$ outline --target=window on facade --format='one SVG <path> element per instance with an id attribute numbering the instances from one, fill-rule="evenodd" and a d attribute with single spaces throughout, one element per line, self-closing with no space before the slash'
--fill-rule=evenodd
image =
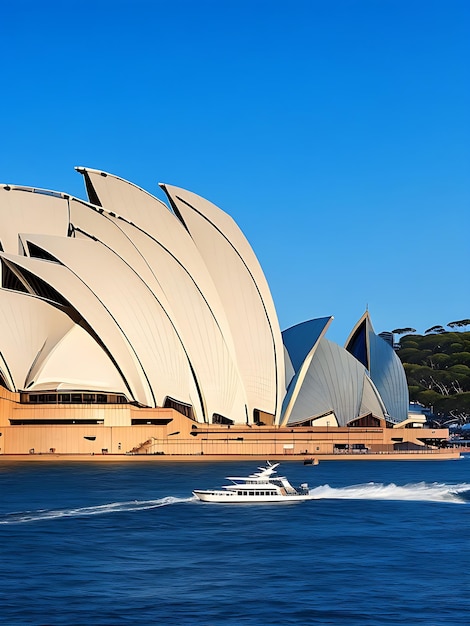
<path id="1" fill-rule="evenodd" d="M 100 202 L 99 198 L 95 190 L 91 181 L 88 173 L 84 172 L 85 185 L 86 187 L 88 197 L 91 203 L 95 205 L 100 207 L 102 206 Z"/>
<path id="2" fill-rule="evenodd" d="M 122 403 L 127 403 L 126 396 L 89 393 L 74 392 L 66 393 L 44 393 L 40 394 L 34 393 L 29 394 L 23 392 L 21 395 L 21 403 L 31 403 L 50 404 L 55 403 L 66 404 L 70 403 L 79 404 L 90 404 L 99 403 L 103 404 Z M 168 423 L 172 419 L 167 419 L 164 423 Z"/>
<path id="3" fill-rule="evenodd" d="M 34 292 L 37 295 L 62 305 L 65 307 L 70 307 L 70 303 L 58 292 L 53 287 L 37 276 L 23 268 L 18 270 L 24 278 L 26 282 Z"/>
<path id="4" fill-rule="evenodd" d="M 366 324 L 362 323 L 359 327 L 349 343 L 347 350 L 369 370 L 369 365 L 367 355 L 366 332 Z"/>
<path id="5" fill-rule="evenodd" d="M 172 419 L 152 418 L 133 418 L 135 419 L 131 419 L 131 425 L 140 425 L 144 424 L 145 425 L 149 424 L 154 425 L 164 426 L 173 421 Z"/>
<path id="6" fill-rule="evenodd" d="M 59 260 L 45 250 L 34 244 L 30 242 L 28 242 L 29 253 L 32 258 L 36 258 L 53 262 L 61 264 Z"/>
<path id="7" fill-rule="evenodd" d="M 28 291 L 23 283 L 19 279 L 18 277 L 2 259 L 2 288 L 15 291 L 19 291 L 24 293 L 28 293 Z"/>
<path id="8" fill-rule="evenodd" d="M 74 424 L 81 425 L 96 425 L 104 422 L 92 419 L 55 419 L 51 418 L 49 419 L 10 419 L 10 425 L 14 426 L 19 425 L 70 425 Z"/>
<path id="9" fill-rule="evenodd" d="M 180 402 L 172 398 L 168 397 L 165 400 L 163 408 L 171 408 L 191 419 L 194 419 L 193 414 L 192 406 Z"/>
<path id="10" fill-rule="evenodd" d="M 218 424 L 231 425 L 235 422 L 234 421 L 226 417 L 219 414 L 214 413 L 212 417 L 212 423 L 214 424 Z"/>
<path id="11" fill-rule="evenodd" d="M 353 421 L 348 424 L 349 427 L 380 427 L 380 420 L 371 414 L 369 414 Z"/>
<path id="12" fill-rule="evenodd" d="M 3 376 L 1 372 L 0 373 L 0 385 L 5 388 L 7 389 L 9 388 L 4 377 Z"/>

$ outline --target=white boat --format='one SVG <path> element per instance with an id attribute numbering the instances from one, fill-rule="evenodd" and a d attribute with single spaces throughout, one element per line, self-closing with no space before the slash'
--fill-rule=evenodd
<path id="1" fill-rule="evenodd" d="M 193 495 L 203 502 L 224 503 L 273 503 L 296 502 L 308 500 L 315 498 L 309 492 L 308 485 L 304 483 L 295 489 L 285 477 L 275 475 L 279 463 L 272 464 L 268 461 L 266 467 L 259 467 L 259 471 L 252 474 L 247 477 L 226 477 L 232 483 L 219 489 L 211 490 L 194 490 Z"/>

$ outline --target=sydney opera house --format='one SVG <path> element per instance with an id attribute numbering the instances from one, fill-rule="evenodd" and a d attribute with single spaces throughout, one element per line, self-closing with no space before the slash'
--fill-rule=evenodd
<path id="1" fill-rule="evenodd" d="M 408 415 L 408 393 L 404 371 L 391 343 L 374 332 L 368 312 L 359 320 L 343 348 L 324 337 L 333 318 L 312 319 L 281 332 L 270 289 L 254 252 L 233 219 L 210 202 L 188 191 L 162 183 L 169 205 L 127 181 L 102 171 L 77 167 L 84 180 L 88 201 L 59 192 L 11 185 L 0 186 L 0 454 L 7 455 L 239 455 L 311 455 L 395 451 L 399 449 L 435 449 L 447 432 L 429 430 Z"/>

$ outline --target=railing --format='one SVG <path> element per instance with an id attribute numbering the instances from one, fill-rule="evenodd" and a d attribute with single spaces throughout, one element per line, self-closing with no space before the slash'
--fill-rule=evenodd
<path id="1" fill-rule="evenodd" d="M 294 456 L 304 458 L 332 456 L 362 457 L 382 455 L 439 455 L 451 452 L 448 448 L 437 448 L 425 447 L 418 449 L 387 449 L 385 444 L 383 450 L 364 448 L 334 449 L 328 446 L 322 446 L 320 442 L 304 441 L 285 449 L 286 439 L 243 439 L 220 439 L 214 440 L 202 438 L 198 440 L 178 440 L 172 441 L 165 438 L 155 439 L 144 453 L 149 454 L 191 456 L 211 455 L 216 456 L 257 456 L 264 455 L 282 457 Z"/>

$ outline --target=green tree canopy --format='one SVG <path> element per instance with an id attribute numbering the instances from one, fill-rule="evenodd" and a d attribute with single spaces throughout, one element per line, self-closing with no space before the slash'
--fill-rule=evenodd
<path id="1" fill-rule="evenodd" d="M 457 364 L 450 367 L 449 366 L 449 371 L 453 373 L 456 373 L 469 376 L 470 374 L 470 367 L 467 365 L 461 364 Z"/>
<path id="2" fill-rule="evenodd" d="M 419 402 L 425 406 L 430 407 L 432 406 L 442 398 L 442 395 L 437 392 L 433 390 L 425 389 L 427 390 L 422 390 L 418 392 L 416 397 L 418 402 Z"/>
<path id="3" fill-rule="evenodd" d="M 399 328 L 392 331 L 393 334 L 401 335 L 406 334 L 415 333 L 416 331 L 416 329 L 410 328 Z"/>
<path id="4" fill-rule="evenodd" d="M 458 328 L 463 327 L 470 326 L 470 319 L 462 319 L 464 320 L 460 320 L 448 323 L 447 326 L 451 328 Z"/>
<path id="5" fill-rule="evenodd" d="M 442 397 L 434 403 L 434 410 L 437 412 L 441 412 L 447 414 L 453 414 L 459 416 L 464 420 L 470 418 L 470 392 L 450 396 Z"/>
<path id="6" fill-rule="evenodd" d="M 417 363 L 415 364 L 421 363 L 422 357 L 421 350 L 415 348 L 409 347 L 400 349 L 399 353 L 400 359 L 405 362 L 410 363 Z"/>
<path id="7" fill-rule="evenodd" d="M 413 401 L 418 401 L 418 396 L 421 391 L 422 391 L 422 387 L 418 385 L 409 385 L 408 388 L 410 401 L 415 402 Z"/>
<path id="8" fill-rule="evenodd" d="M 454 419 L 460 423 L 470 420 L 470 411 L 467 406 L 470 396 L 470 331 L 462 331 L 436 332 L 440 327 L 433 327 L 424 335 L 408 335 L 401 338 L 397 353 L 403 364 L 408 384 L 410 399 L 421 403 L 426 406 L 431 407 L 443 417 L 439 419 Z M 466 320 L 461 320 L 462 326 Z"/>
<path id="9" fill-rule="evenodd" d="M 437 325 L 432 327 L 431 327 L 426 330 L 425 329 L 425 334 L 432 333 L 441 333 L 445 332 L 445 328 L 439 325 Z"/>
<path id="10" fill-rule="evenodd" d="M 431 362 L 431 367 L 435 367 L 438 369 L 444 369 L 449 365 L 451 357 L 447 354 L 443 353 L 435 353 L 437 354 L 433 354 L 430 358 Z"/>
<path id="11" fill-rule="evenodd" d="M 450 357 L 450 365 L 456 365 L 461 364 L 465 365 L 470 366 L 470 352 L 454 352 Z"/>
<path id="12" fill-rule="evenodd" d="M 413 336 L 407 336 L 406 338 L 402 338 L 399 345 L 400 349 L 412 347 L 410 348 L 418 348 L 419 344 L 419 342 L 413 339 Z"/>

